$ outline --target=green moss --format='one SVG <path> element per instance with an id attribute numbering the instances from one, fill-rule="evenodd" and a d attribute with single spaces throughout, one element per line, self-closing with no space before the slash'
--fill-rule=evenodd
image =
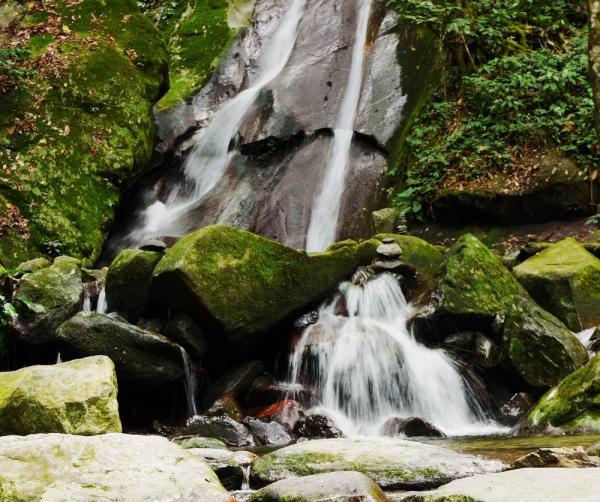
<path id="1" fill-rule="evenodd" d="M 514 268 L 514 274 L 535 300 L 547 310 L 555 315 L 560 319 L 572 330 L 577 332 L 600 324 L 600 312 L 597 307 L 600 302 L 600 260 L 591 254 L 572 238 L 567 238 L 554 245 L 549 246 L 538 254 Z"/>
<path id="2" fill-rule="evenodd" d="M 145 17 L 138 12 L 133 1 L 124 2 L 92 0 L 78 3 L 56 0 L 43 4 L 53 20 L 59 12 L 65 20 L 61 36 L 46 34 L 43 26 L 32 26 L 42 32 L 29 41 L 33 58 L 39 58 L 41 66 L 34 76 L 2 97 L 4 113 L 0 117 L 0 165 L 6 166 L 0 174 L 0 198 L 7 202 L 0 205 L 0 221 L 6 223 L 0 243 L 0 259 L 9 264 L 15 264 L 41 252 L 63 252 L 93 260 L 97 257 L 119 196 L 119 188 L 150 159 L 153 137 L 151 106 L 164 90 L 167 67 L 167 54 L 159 33 Z"/>

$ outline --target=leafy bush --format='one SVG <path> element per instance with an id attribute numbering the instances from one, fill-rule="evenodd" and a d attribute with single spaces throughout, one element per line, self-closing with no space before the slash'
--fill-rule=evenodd
<path id="1" fill-rule="evenodd" d="M 436 2 L 416 0 L 391 0 L 401 17 L 408 21 L 426 25 L 438 33 L 451 55 L 442 86 L 416 119 L 406 141 L 410 155 L 407 172 L 402 172 L 405 166 L 391 166 L 390 175 L 405 175 L 405 189 L 394 197 L 393 203 L 411 216 L 422 218 L 441 183 L 450 180 L 477 188 L 477 183 L 500 174 L 508 176 L 520 171 L 526 174 L 529 160 L 538 150 L 554 147 L 583 166 L 598 162 L 592 147 L 596 140 L 593 125 L 594 106 L 588 76 L 587 36 L 585 29 L 585 12 L 581 2 L 562 0 L 547 2 L 541 0 L 481 1 L 475 3 L 450 0 Z"/>
<path id="2" fill-rule="evenodd" d="M 23 48 L 16 47 L 14 48 L 0 48 L 0 93 L 6 93 L 18 85 L 21 80 L 29 77 L 33 74 L 32 70 L 25 67 L 24 64 L 30 55 L 30 50 Z"/>

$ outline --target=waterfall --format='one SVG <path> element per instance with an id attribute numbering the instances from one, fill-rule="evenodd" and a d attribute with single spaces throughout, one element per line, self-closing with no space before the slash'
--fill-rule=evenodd
<path id="1" fill-rule="evenodd" d="M 224 174 L 234 153 L 231 144 L 236 142 L 239 129 L 243 119 L 254 103 L 260 91 L 276 78 L 286 66 L 296 42 L 299 26 L 303 15 L 305 0 L 292 0 L 272 37 L 264 43 L 263 49 L 258 58 L 254 74 L 249 76 L 250 86 L 233 98 L 225 102 L 213 116 L 208 126 L 198 131 L 194 139 L 194 145 L 183 166 L 183 171 L 190 189 L 183 194 L 176 190 L 169 195 L 166 202 L 156 201 L 145 210 L 142 228 L 136 229 L 131 237 L 138 241 L 151 236 L 176 235 L 183 232 L 178 229 L 179 224 L 185 226 L 185 214 L 198 204 L 201 199 L 213 189 Z"/>
<path id="2" fill-rule="evenodd" d="M 343 282 L 336 297 L 320 306 L 319 321 L 305 330 L 292 355 L 289 368 L 290 382 L 313 386 L 316 398 L 310 403 L 330 415 L 347 435 L 377 435 L 383 423 L 390 417 L 421 417 L 449 435 L 460 435 L 499 432 L 500 428 L 485 418 L 485 414 L 468 384 L 461 375 L 457 364 L 440 349 L 431 349 L 417 342 L 407 327 L 407 321 L 413 310 L 404 297 L 398 281 L 392 274 L 382 274 L 360 286 Z M 345 307 L 347 316 L 338 313 Z"/>
<path id="3" fill-rule="evenodd" d="M 307 251 L 321 251 L 335 241 L 343 192 L 350 156 L 350 152 L 354 131 L 354 125 L 362 87 L 364 59 L 368 28 L 368 24 L 372 0 L 358 0 L 360 4 L 350 72 L 334 131 L 333 145 L 329 157 L 321 187 L 314 201 L 307 233 L 306 247 Z"/>
<path id="4" fill-rule="evenodd" d="M 192 364 L 189 356 L 186 350 L 180 346 L 181 354 L 184 368 L 185 376 L 184 384 L 185 388 L 189 416 L 192 417 L 198 415 L 196 400 L 196 398 L 198 387 L 198 376 L 192 367 Z"/>
<path id="5" fill-rule="evenodd" d="M 90 284 L 88 283 L 84 283 L 83 286 L 83 302 L 82 311 L 85 313 L 90 313 L 92 312 L 91 301 L 91 295 Z"/>
<path id="6" fill-rule="evenodd" d="M 96 310 L 97 313 L 105 314 L 107 311 L 106 291 L 105 286 L 103 286 L 100 291 L 99 293 L 97 305 Z"/>

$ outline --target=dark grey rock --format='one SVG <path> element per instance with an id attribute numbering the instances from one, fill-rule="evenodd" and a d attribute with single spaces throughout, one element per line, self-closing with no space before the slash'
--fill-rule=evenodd
<path id="1" fill-rule="evenodd" d="M 403 418 L 401 417 L 394 417 L 387 420 L 383 425 L 381 429 L 382 434 L 389 437 L 395 437 L 403 435 L 407 437 L 445 437 L 445 434 L 428 422 L 418 417 Z"/>
<path id="2" fill-rule="evenodd" d="M 205 406 L 210 407 L 215 400 L 224 395 L 231 395 L 237 399 L 241 399 L 249 388 L 254 380 L 263 372 L 264 366 L 261 361 L 248 361 L 237 366 L 220 376 L 212 386 L 205 400 Z"/>
<path id="3" fill-rule="evenodd" d="M 341 438 L 343 435 L 340 429 L 338 429 L 333 420 L 329 416 L 318 414 L 305 414 L 301 413 L 299 419 L 294 428 L 294 433 L 301 437 L 313 439 L 328 438 Z"/>
<path id="4" fill-rule="evenodd" d="M 227 416 L 207 417 L 209 416 L 195 416 L 188 420 L 184 429 L 184 434 L 197 435 L 216 438 L 220 440 L 230 447 L 244 447 L 255 446 L 254 438 L 247 427 Z"/>
<path id="5" fill-rule="evenodd" d="M 248 426 L 253 435 L 257 438 L 260 443 L 264 445 L 277 445 L 279 446 L 286 445 L 292 442 L 292 438 L 281 424 L 273 421 L 267 422 L 251 417 L 247 417 L 243 423 Z"/>

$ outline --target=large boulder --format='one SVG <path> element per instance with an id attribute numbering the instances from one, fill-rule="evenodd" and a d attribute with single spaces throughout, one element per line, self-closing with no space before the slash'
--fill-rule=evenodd
<path id="1" fill-rule="evenodd" d="M 334 472 L 330 473 L 318 474 L 299 479 L 285 479 L 274 483 L 253 493 L 249 498 L 249 502 L 283 502 L 287 501 L 308 502 L 383 502 L 388 500 L 380 487 L 364 474 L 356 472 Z"/>
<path id="2" fill-rule="evenodd" d="M 524 429 L 532 433 L 584 433 L 593 432 L 600 433 L 600 354 L 594 357 L 584 366 L 568 376 L 544 395 L 529 414 Z"/>
<path id="3" fill-rule="evenodd" d="M 184 374 L 182 355 L 180 348 L 162 336 L 106 315 L 97 313 L 80 313 L 61 325 L 56 333 L 63 358 L 74 358 L 100 354 L 108 356 L 114 361 L 120 385 L 124 383 L 147 387 L 160 387 L 183 378 Z"/>
<path id="4" fill-rule="evenodd" d="M 17 304 L 18 318 L 12 325 L 18 339 L 27 345 L 39 345 L 51 342 L 54 337 L 54 333 L 58 326 L 81 309 L 83 297 L 83 288 L 82 275 L 79 261 L 73 258 L 62 256 L 55 259 L 53 265 L 25 275 L 20 281 L 14 292 L 15 303 Z"/>
<path id="5" fill-rule="evenodd" d="M 511 367 L 531 386 L 545 388 L 555 385 L 562 379 L 586 363 L 589 357 L 586 349 L 573 333 L 566 328 L 557 318 L 544 310 L 528 297 L 524 297 L 512 304 L 506 316 L 503 330 L 501 359 Z"/>
<path id="6" fill-rule="evenodd" d="M 600 324 L 600 270 L 600 261 L 572 238 L 567 238 L 545 249 L 514 268 L 513 273 L 537 303 L 560 319 L 571 330 L 577 332 Z"/>
<path id="7" fill-rule="evenodd" d="M 100 500 L 110 502 L 144 502 L 150 500 L 175 500 L 203 502 L 224 502 L 232 500 L 215 474 L 204 460 L 161 437 L 118 434 L 114 433 L 90 437 L 56 434 L 32 435 L 24 437 L 8 436 L 0 438 L 0 499 L 5 500 L 56 500 L 67 501 Z"/>
<path id="8" fill-rule="evenodd" d="M 8 2 L 9 8 L 2 11 L 3 26 L 12 25 L 10 30 L 3 29 L 3 44 L 29 55 L 15 59 L 17 79 L 2 94 L 2 112 L 0 116 L 0 164 L 12 172 L 5 178 L 0 204 L 0 218 L 5 224 L 0 242 L 0 261 L 9 267 L 41 253 L 58 251 L 93 261 L 97 258 L 103 245 L 105 232 L 113 216 L 122 187 L 151 159 L 154 131 L 151 107 L 168 86 L 168 55 L 160 33 L 140 11 L 135 0 L 73 2 L 69 0 L 54 0 L 50 2 Z"/>
<path id="9" fill-rule="evenodd" d="M 215 225 L 199 230 L 183 238 L 167 251 L 155 269 L 152 287 L 153 296 L 159 304 L 170 306 L 194 316 L 202 325 L 207 324 L 212 328 L 212 342 L 223 343 L 239 353 L 255 335 L 265 332 L 304 307 L 320 300 L 341 281 L 351 275 L 359 263 L 355 249 L 345 247 L 336 251 L 309 256 L 304 252 L 292 249 L 265 238 L 227 226 Z"/>
<path id="10" fill-rule="evenodd" d="M 433 491 L 412 494 L 402 498 L 403 502 L 473 502 L 477 501 L 494 502 L 504 502 L 508 500 L 521 501 L 570 501 L 591 502 L 598 499 L 597 482 L 600 476 L 600 468 L 579 469 L 569 468 L 560 469 L 550 468 L 528 468 L 490 474 L 457 480 Z"/>
<path id="11" fill-rule="evenodd" d="M 150 298 L 150 288 L 153 270 L 161 257 L 161 253 L 150 251 L 143 251 L 135 249 L 125 249 L 118 254 L 109 267 L 106 279 L 106 296 L 108 311 L 120 313 L 133 323 L 137 322 L 147 305 Z"/>
<path id="12" fill-rule="evenodd" d="M 117 386 L 114 365 L 108 357 L 96 356 L 55 365 L 39 366 L 32 366 L 13 371 L 0 373 L 0 435 L 16 434 L 21 435 L 57 432 L 57 433 L 90 435 L 121 431 L 117 397 Z"/>
<path id="13" fill-rule="evenodd" d="M 460 477 L 498 470 L 503 466 L 500 462 L 486 460 L 476 457 L 462 454 L 437 446 L 397 439 L 370 438 L 368 439 L 325 439 L 298 443 L 268 454 L 260 458 L 254 463 L 252 471 L 252 480 L 255 485 L 262 486 L 284 479 L 293 478 L 328 472 L 347 471 L 357 471 L 365 474 L 376 482 L 381 488 L 389 490 L 436 487 Z"/>

